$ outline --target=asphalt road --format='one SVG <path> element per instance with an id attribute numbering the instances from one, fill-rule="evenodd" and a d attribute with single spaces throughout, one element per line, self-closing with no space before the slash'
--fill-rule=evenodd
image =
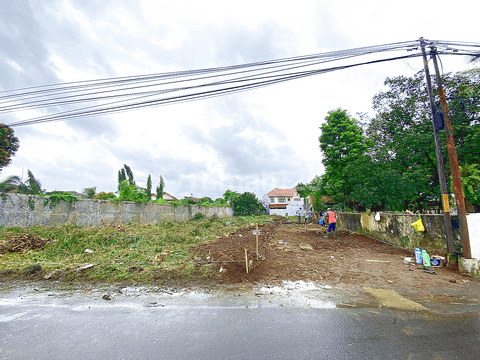
<path id="1" fill-rule="evenodd" d="M 305 301 L 293 290 L 268 299 L 258 292 L 238 296 L 222 293 L 158 291 L 130 288 L 115 292 L 95 291 L 36 291 L 29 288 L 0 293 L 0 359 L 237 359 L 478 359 L 480 352 L 480 316 L 475 312 L 446 315 L 418 312 L 396 311 L 375 307 L 353 308 L 338 308 L 336 303 L 313 294 Z"/>

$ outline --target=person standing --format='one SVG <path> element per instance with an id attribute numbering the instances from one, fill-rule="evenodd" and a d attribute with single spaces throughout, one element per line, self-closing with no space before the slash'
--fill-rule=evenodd
<path id="1" fill-rule="evenodd" d="M 327 211 L 327 215 L 329 224 L 326 236 L 324 237 L 328 238 L 329 237 L 331 232 L 333 232 L 333 236 L 336 237 L 336 217 L 335 213 L 330 209 L 332 208 L 328 208 Z"/>
<path id="2" fill-rule="evenodd" d="M 296 214 L 298 217 L 298 223 L 302 222 L 301 221 L 301 209 L 297 209 Z"/>
<path id="3" fill-rule="evenodd" d="M 306 223 L 310 223 L 311 222 L 312 214 L 312 209 L 310 208 L 307 212 Z"/>

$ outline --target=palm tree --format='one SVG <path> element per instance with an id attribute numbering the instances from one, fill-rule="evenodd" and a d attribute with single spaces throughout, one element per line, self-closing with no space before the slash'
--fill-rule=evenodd
<path id="1" fill-rule="evenodd" d="M 23 184 L 19 176 L 11 176 L 4 180 L 5 181 L 0 182 L 0 192 L 4 193 L 9 192 L 13 190 L 17 190 L 18 191 Z"/>
<path id="2" fill-rule="evenodd" d="M 41 194 L 44 192 L 41 187 L 41 183 L 35 178 L 32 172 L 28 169 L 28 178 L 24 183 L 19 176 L 11 176 L 6 179 L 0 183 L 0 192 L 4 193 L 9 192 L 16 190 L 17 193 L 23 194 L 27 194 L 36 195 Z"/>

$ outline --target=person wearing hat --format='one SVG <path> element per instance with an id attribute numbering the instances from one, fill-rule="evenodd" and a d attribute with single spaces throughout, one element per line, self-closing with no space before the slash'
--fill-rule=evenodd
<path id="1" fill-rule="evenodd" d="M 330 209 L 332 208 L 328 208 L 327 211 L 327 215 L 329 224 L 326 236 L 324 237 L 328 238 L 329 237 L 331 232 L 333 232 L 333 236 L 336 237 L 336 218 L 335 213 Z"/>

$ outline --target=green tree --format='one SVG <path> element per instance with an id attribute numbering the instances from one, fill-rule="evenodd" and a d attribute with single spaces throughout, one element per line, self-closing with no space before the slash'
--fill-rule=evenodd
<path id="1" fill-rule="evenodd" d="M 299 194 L 301 198 L 306 198 L 311 195 L 312 204 L 313 208 L 317 211 L 323 206 L 322 199 L 323 194 L 322 190 L 322 178 L 318 176 L 315 176 L 310 183 L 306 184 L 301 183 L 297 184 L 295 188 Z"/>
<path id="2" fill-rule="evenodd" d="M 480 164 L 472 164 L 460 167 L 460 171 L 461 173 L 463 190 L 466 201 L 472 205 L 474 211 L 479 212 L 480 210 Z"/>
<path id="3" fill-rule="evenodd" d="M 165 183 L 163 178 L 161 174 L 159 184 L 156 189 L 156 198 L 159 199 L 163 199 L 164 189 Z"/>
<path id="4" fill-rule="evenodd" d="M 135 185 L 135 182 L 132 170 L 131 169 L 128 165 L 124 164 L 124 168 L 127 176 L 128 177 L 128 181 L 130 185 Z"/>
<path id="5" fill-rule="evenodd" d="M 255 196 L 253 193 L 247 192 L 242 193 L 244 194 L 239 194 L 238 196 L 230 198 L 230 204 L 232 208 L 235 215 L 240 216 L 261 215 L 265 210 L 264 206 L 261 203 Z"/>
<path id="6" fill-rule="evenodd" d="M 404 199 L 403 208 L 413 206 L 418 210 L 434 203 L 440 205 L 440 193 L 429 101 L 423 72 L 409 78 L 403 76 L 386 79 L 385 85 L 389 88 L 373 97 L 373 108 L 377 112 L 376 116 L 368 121 L 366 134 L 372 144 L 368 154 L 376 165 L 377 175 L 368 183 L 380 185 L 379 191 L 384 192 L 386 196 L 376 205 L 380 207 L 389 203 L 385 189 L 389 187 L 388 182 L 394 179 Z M 443 75 L 443 79 L 460 165 L 478 164 L 480 158 L 480 96 L 479 75 L 469 76 L 460 73 Z M 447 153 L 443 144 L 444 163 L 449 174 Z M 401 202 L 397 199 L 393 201 L 397 210 Z M 441 139 L 445 139 L 444 131 L 440 131 Z M 437 112 L 440 111 L 437 98 Z"/>
<path id="7" fill-rule="evenodd" d="M 30 194 L 38 195 L 43 194 L 43 190 L 42 190 L 40 181 L 35 178 L 32 172 L 28 169 L 27 173 L 28 177 L 28 178 L 26 182 L 28 191 L 27 193 Z"/>
<path id="8" fill-rule="evenodd" d="M 28 177 L 26 181 L 22 182 L 18 176 L 14 176 L 10 177 L 2 183 L 4 187 L 5 191 L 13 190 L 16 188 L 18 193 L 23 194 L 40 195 L 44 193 L 41 187 L 42 187 L 40 181 L 36 179 L 32 172 L 28 169 L 27 173 Z"/>
<path id="9" fill-rule="evenodd" d="M 2 123 L 0 123 L 0 172 L 5 167 L 9 165 L 13 157 L 17 151 L 19 147 L 19 141 L 17 137 L 15 137 L 13 129 Z"/>
<path id="10" fill-rule="evenodd" d="M 18 190 L 19 188 L 22 184 L 21 180 L 19 176 L 11 176 L 6 179 L 0 183 L 0 192 L 6 193 L 14 190 Z"/>
<path id="11" fill-rule="evenodd" d="M 232 191 L 228 189 L 228 191 L 227 189 L 223 195 L 223 197 L 227 202 L 227 203 L 231 204 L 240 194 L 238 192 L 234 191 Z"/>
<path id="12" fill-rule="evenodd" d="M 146 190 L 137 186 L 138 185 L 131 184 L 129 180 L 122 181 L 122 183 L 118 192 L 118 201 L 124 201 L 143 202 L 147 202 L 151 199 L 147 197 Z"/>
<path id="13" fill-rule="evenodd" d="M 122 169 L 118 171 L 118 190 L 120 190 L 121 186 L 122 183 L 127 180 L 125 170 L 125 168 L 122 168 Z"/>
<path id="14" fill-rule="evenodd" d="M 150 173 L 147 179 L 146 190 L 146 191 L 148 198 L 151 199 L 152 191 L 152 183 L 151 176 Z"/>
<path id="15" fill-rule="evenodd" d="M 90 199 L 94 198 L 96 194 L 96 187 L 91 187 L 83 189 L 82 194 L 83 197 Z"/>
<path id="16" fill-rule="evenodd" d="M 322 179 L 322 185 L 324 193 L 330 195 L 334 200 L 343 202 L 346 206 L 352 204 L 351 194 L 357 181 L 348 174 L 354 163 L 365 154 L 367 147 L 367 139 L 363 136 L 363 132 L 358 121 L 350 116 L 345 110 L 338 109 L 333 111 L 329 111 L 325 118 L 326 122 L 320 128 L 322 133 L 319 138 L 320 146 L 324 156 L 322 161 L 325 167 L 325 173 Z"/>

